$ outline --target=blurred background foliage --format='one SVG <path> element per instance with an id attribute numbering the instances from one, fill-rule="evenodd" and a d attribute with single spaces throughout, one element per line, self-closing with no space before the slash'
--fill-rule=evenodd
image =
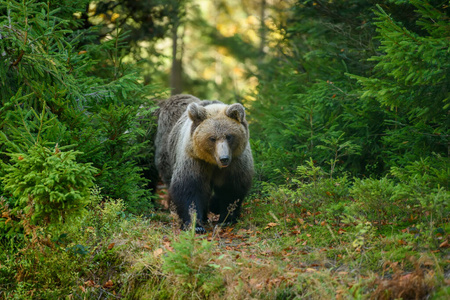
<path id="1" fill-rule="evenodd" d="M 82 168 L 87 164 L 97 169 L 92 178 L 107 196 L 124 199 L 130 213 L 151 211 L 152 188 L 156 185 L 151 138 L 156 128 L 152 117 L 155 101 L 176 93 L 190 93 L 202 98 L 243 103 L 248 109 L 257 174 L 255 188 L 263 181 L 283 182 L 287 174 L 311 159 L 332 176 L 381 177 L 389 174 L 392 167 L 401 168 L 423 159 L 444 178 L 449 172 L 449 109 L 450 29 L 448 1 L 406 0 L 365 1 L 357 0 L 329 1 L 222 0 L 74 1 L 42 1 L 0 1 L 0 50 L 1 106 L 0 110 L 2 178 L 15 162 L 11 159 L 27 153 L 36 145 L 52 149 L 60 147 L 77 153 L 77 161 Z M 0 189 L 13 206 L 12 188 L 4 179 Z M 448 187 L 448 179 L 438 183 Z"/>
<path id="2" fill-rule="evenodd" d="M 310 157 L 321 165 L 330 165 L 327 169 L 336 172 L 349 172 L 353 175 L 361 177 L 381 176 L 387 173 L 391 167 L 400 167 L 424 157 L 430 157 L 429 164 L 441 165 L 443 172 L 448 173 L 449 141 L 449 32 L 449 7 L 447 1 L 298 1 L 287 11 L 286 26 L 278 29 L 284 35 L 279 47 L 271 48 L 265 57 L 264 63 L 259 66 L 258 83 L 253 101 L 247 101 L 252 122 L 252 135 L 258 142 L 255 149 L 262 179 L 273 180 L 276 175 L 272 169 L 291 168 L 301 164 Z M 271 149 L 270 154 L 265 149 Z"/>

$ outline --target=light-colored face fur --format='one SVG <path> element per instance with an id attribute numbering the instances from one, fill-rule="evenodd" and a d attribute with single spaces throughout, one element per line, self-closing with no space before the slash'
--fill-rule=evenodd
<path id="1" fill-rule="evenodd" d="M 233 158 L 238 156 L 244 151 L 248 141 L 248 127 L 245 117 L 245 112 L 244 107 L 240 104 L 225 105 L 223 104 L 213 104 L 206 106 L 202 106 L 192 102 L 187 108 L 189 117 L 193 121 L 191 134 L 193 143 L 192 148 L 194 154 L 198 158 L 222 168 L 229 166 Z"/>

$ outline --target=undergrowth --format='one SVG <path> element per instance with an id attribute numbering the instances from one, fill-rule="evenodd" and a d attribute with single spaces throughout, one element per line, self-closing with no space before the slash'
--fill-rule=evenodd
<path id="1" fill-rule="evenodd" d="M 21 223 L 20 236 L 9 237 L 3 236 L 0 242 L 0 299 L 47 299 L 51 298 L 86 299 L 287 299 L 420 299 L 424 298 L 441 299 L 449 296 L 449 250 L 448 191 L 433 182 L 439 174 L 429 175 L 428 186 L 421 191 L 437 201 L 424 201 L 408 191 L 416 186 L 413 180 L 406 188 L 407 180 L 398 169 L 389 176 L 378 179 L 351 180 L 347 177 L 331 177 L 322 169 L 309 160 L 293 174 L 280 173 L 287 183 L 279 186 L 265 184 L 263 193 L 254 195 L 244 204 L 242 220 L 234 227 L 220 227 L 212 221 L 207 235 L 197 235 L 193 229 L 180 232 L 177 222 L 165 212 L 156 212 L 149 219 L 127 214 L 123 200 L 106 199 L 98 188 L 91 189 L 88 208 L 55 226 L 28 223 L 16 215 L 16 219 L 6 219 L 9 209 L 4 198 L 1 203 L 2 223 Z"/>

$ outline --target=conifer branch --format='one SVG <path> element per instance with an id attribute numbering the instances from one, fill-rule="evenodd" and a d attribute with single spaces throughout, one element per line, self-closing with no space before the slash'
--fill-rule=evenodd
<path id="1" fill-rule="evenodd" d="M 20 60 L 21 61 L 24 54 L 24 50 L 21 50 L 21 51 L 18 57 L 11 65 L 11 67 L 14 67 L 19 64 Z"/>
<path id="2" fill-rule="evenodd" d="M 21 50 L 21 51 L 17 59 L 13 63 L 11 66 L 12 67 L 14 67 L 19 64 L 22 59 L 24 54 L 24 50 Z M 27 41 L 28 31 L 25 31 L 24 42 L 24 47 L 27 43 Z M 25 25 L 28 25 L 28 19 L 29 18 L 25 17 Z"/>

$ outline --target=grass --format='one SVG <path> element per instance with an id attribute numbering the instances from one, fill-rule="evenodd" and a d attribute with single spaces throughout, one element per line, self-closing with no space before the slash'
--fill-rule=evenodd
<path id="1" fill-rule="evenodd" d="M 384 222 L 368 221 L 364 214 L 349 216 L 344 214 L 338 217 L 317 208 L 315 214 L 300 203 L 285 196 L 281 187 L 260 197 L 253 196 L 244 204 L 242 220 L 233 227 L 220 228 L 211 222 L 206 235 L 197 235 L 192 231 L 180 232 L 175 218 L 164 209 L 148 219 L 124 214 L 124 202 L 104 199 L 96 192 L 89 211 L 56 228 L 41 228 L 41 238 L 26 237 L 14 249 L 5 247 L 5 239 L 1 240 L 0 271 L 0 299 L 246 299 L 424 299 L 441 299 L 450 297 L 450 256 L 448 247 L 450 226 L 446 218 L 439 223 L 427 223 L 423 220 L 398 218 L 396 222 Z M 333 202 L 346 204 L 356 201 L 345 196 Z"/>

